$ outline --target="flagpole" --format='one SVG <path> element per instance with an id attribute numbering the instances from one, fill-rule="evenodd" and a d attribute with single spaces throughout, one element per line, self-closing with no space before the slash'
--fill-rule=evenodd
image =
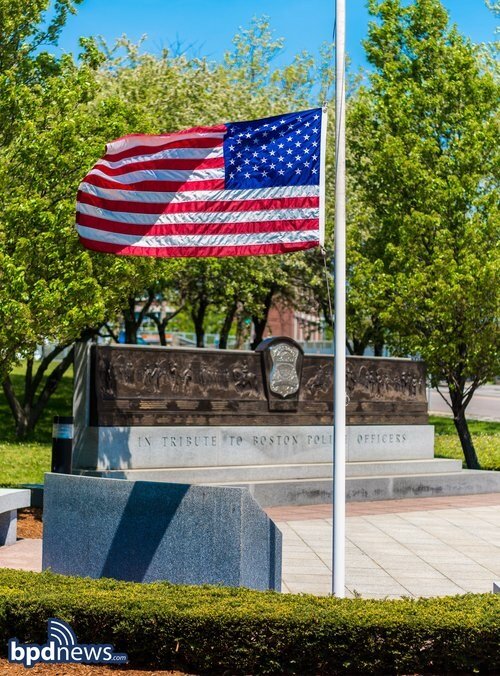
<path id="1" fill-rule="evenodd" d="M 333 532 L 332 591 L 335 596 L 343 598 L 345 594 L 345 496 L 346 428 L 346 357 L 345 353 L 346 337 L 346 230 L 345 203 L 345 0 L 336 0 L 335 16 L 336 20 L 335 59 L 336 73 L 335 102 L 336 116 L 335 120 L 336 128 L 335 141 L 336 145 L 335 160 L 336 164 L 335 179 L 335 244 L 334 267 L 335 300 L 334 375 L 334 434 L 333 457 L 334 474 L 333 485 Z"/>

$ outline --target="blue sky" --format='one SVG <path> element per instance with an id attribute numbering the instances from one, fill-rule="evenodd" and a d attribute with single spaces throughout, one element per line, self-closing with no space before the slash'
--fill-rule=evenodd
<path id="1" fill-rule="evenodd" d="M 278 60 L 283 64 L 292 60 L 294 54 L 304 49 L 315 53 L 322 42 L 331 40 L 333 27 L 334 0 L 219 0 L 112 0 L 85 0 L 78 10 L 78 16 L 70 18 L 63 32 L 60 47 L 65 51 L 78 51 L 77 42 L 80 35 L 102 35 L 109 42 L 124 34 L 136 42 L 144 33 L 148 36 L 146 51 L 156 52 L 178 42 L 185 47 L 191 46 L 191 54 L 218 59 L 231 47 L 231 39 L 241 26 L 248 26 L 253 16 L 269 15 L 275 35 L 286 38 L 285 50 Z M 492 40 L 496 22 L 492 12 L 487 9 L 483 0 L 443 0 L 452 21 L 458 24 L 460 31 L 476 42 Z M 366 34 L 368 18 L 364 0 L 347 0 L 347 47 L 354 69 L 365 64 L 361 41 Z"/>

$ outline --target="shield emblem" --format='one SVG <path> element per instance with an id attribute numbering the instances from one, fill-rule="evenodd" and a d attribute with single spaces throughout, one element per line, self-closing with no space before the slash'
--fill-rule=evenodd
<path id="1" fill-rule="evenodd" d="M 269 350 L 272 360 L 272 366 L 269 378 L 269 387 L 272 392 L 284 398 L 297 392 L 300 384 L 299 377 L 297 370 L 297 361 L 299 354 L 299 349 L 288 343 L 278 343 L 270 347 Z"/>

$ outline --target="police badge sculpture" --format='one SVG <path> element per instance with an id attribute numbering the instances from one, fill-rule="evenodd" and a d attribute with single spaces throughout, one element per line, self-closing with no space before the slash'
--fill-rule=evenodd
<path id="1" fill-rule="evenodd" d="M 265 340 L 257 347 L 257 351 L 262 353 L 264 378 L 270 411 L 293 411 L 298 409 L 299 394 L 303 359 L 303 351 L 300 345 L 289 338 L 277 337 Z"/>
<path id="2" fill-rule="evenodd" d="M 273 364 L 269 378 L 269 387 L 272 392 L 277 394 L 284 398 L 298 391 L 300 384 L 296 367 L 297 361 L 299 354 L 299 350 L 296 346 L 285 343 L 278 343 L 269 348 Z"/>

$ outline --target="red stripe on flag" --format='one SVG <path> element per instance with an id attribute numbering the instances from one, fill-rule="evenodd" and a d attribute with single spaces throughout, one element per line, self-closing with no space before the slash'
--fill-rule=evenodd
<path id="1" fill-rule="evenodd" d="M 100 162 L 97 163 L 94 168 L 110 176 L 117 176 L 127 174 L 131 172 L 145 170 L 180 170 L 199 169 L 220 168 L 224 167 L 224 157 L 215 157 L 213 158 L 185 159 L 166 159 L 148 160 L 130 163 L 117 167 L 110 167 Z"/>
<path id="2" fill-rule="evenodd" d="M 140 155 L 155 153 L 164 150 L 180 148 L 215 148 L 223 145 L 223 139 L 217 136 L 207 137 L 200 137 L 185 139 L 180 138 L 157 146 L 138 145 L 116 153 L 107 152 L 102 159 L 113 161 L 118 161 L 123 159 Z"/>
<path id="3" fill-rule="evenodd" d="M 141 247 L 117 245 L 105 242 L 98 242 L 94 240 L 90 240 L 80 236 L 81 243 L 89 249 L 104 253 L 113 253 L 119 255 L 134 255 L 158 257 L 222 257 L 226 256 L 269 255 L 286 253 L 313 248 L 318 245 L 318 241 L 307 242 L 287 243 L 256 245 L 209 247 Z"/>
<path id="4" fill-rule="evenodd" d="M 77 212 L 75 221 L 80 225 L 102 231 L 134 236 L 192 235 L 245 234 L 264 232 L 275 232 L 280 231 L 287 232 L 311 230 L 318 229 L 319 225 L 318 219 L 295 219 L 264 221 L 256 221 L 221 223 L 201 223 L 139 225 L 120 222 L 115 222 L 91 216 Z"/>
<path id="5" fill-rule="evenodd" d="M 204 190 L 224 190 L 225 186 L 225 179 L 215 179 L 203 181 L 185 181 L 181 182 L 169 181 L 157 181 L 151 180 L 125 184 L 93 174 L 89 174 L 84 178 L 84 182 L 104 188 L 127 190 L 162 192 L 189 191 Z"/>
<path id="6" fill-rule="evenodd" d="M 132 213 L 153 214 L 187 213 L 196 212 L 230 212 L 253 211 L 284 209 L 315 208 L 319 207 L 319 196 L 293 197 L 281 197 L 268 199 L 238 200 L 201 201 L 162 203 L 151 203 L 131 201 L 112 200 L 98 197 L 80 190 L 77 197 L 78 202 L 90 205 L 111 211 Z"/>

